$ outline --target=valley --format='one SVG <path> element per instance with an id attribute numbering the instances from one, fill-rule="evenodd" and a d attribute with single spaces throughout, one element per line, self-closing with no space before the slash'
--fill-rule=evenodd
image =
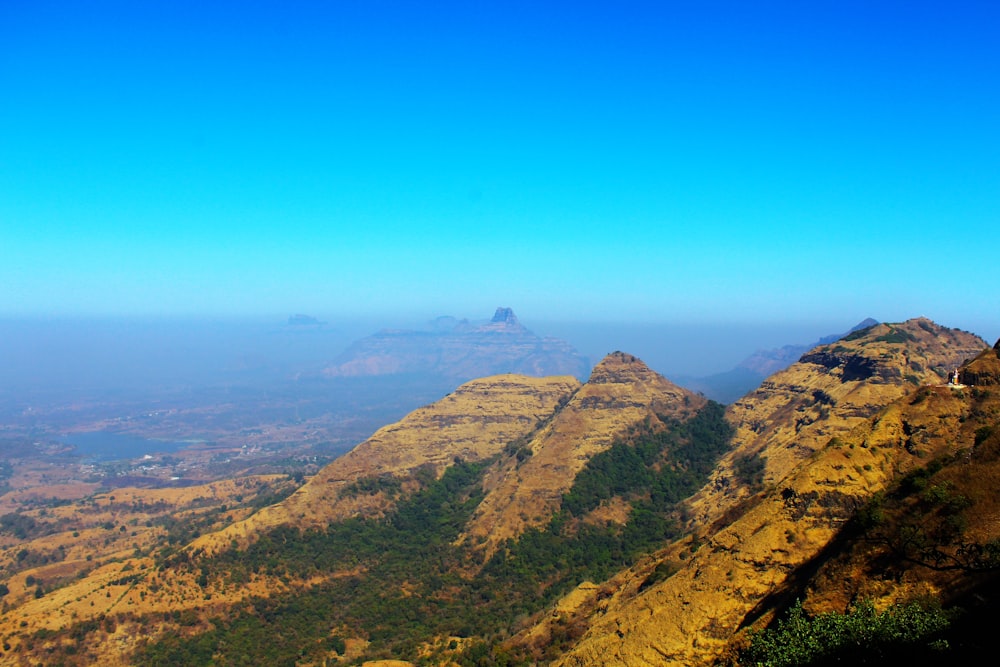
<path id="1" fill-rule="evenodd" d="M 224 436 L 168 453 L 144 454 L 113 478 L 96 475 L 98 461 L 59 466 L 66 448 L 55 443 L 31 467 L 11 458 L 0 528 L 0 564 L 5 590 L 0 623 L 5 665 L 358 664 L 513 665 L 746 664 L 776 660 L 787 623 L 852 622 L 908 614 L 927 632 L 869 639 L 865 655 L 970 656 L 982 648 L 958 614 L 971 606 L 995 619 L 994 573 L 1000 571 L 1000 500 L 991 484 L 1000 420 L 999 351 L 973 335 L 917 318 L 897 324 L 874 324 L 814 348 L 727 408 L 677 386 L 628 353 L 614 352 L 599 362 L 584 383 L 572 376 L 498 375 L 471 380 L 378 430 L 342 455 L 323 460 L 318 447 L 276 448 L 274 460 L 253 442 L 276 441 L 281 428 L 259 427 L 260 440 Z M 815 661 L 850 650 L 828 638 L 808 656 Z M 165 428 L 177 412 L 147 417 Z"/>

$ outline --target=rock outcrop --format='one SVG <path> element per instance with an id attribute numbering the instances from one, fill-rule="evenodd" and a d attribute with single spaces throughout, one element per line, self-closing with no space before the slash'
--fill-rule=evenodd
<path id="1" fill-rule="evenodd" d="M 261 529 L 285 523 L 294 523 L 300 526 L 319 525 L 354 516 L 369 516 L 381 513 L 391 506 L 392 500 L 381 492 L 356 494 L 344 493 L 345 489 L 360 480 L 389 476 L 405 481 L 420 469 L 427 469 L 438 475 L 457 458 L 474 462 L 497 454 L 509 443 L 532 432 L 581 386 L 576 379 L 569 376 L 541 378 L 511 375 L 500 375 L 468 382 L 437 402 L 413 412 L 400 421 L 382 428 L 348 453 L 332 462 L 282 503 L 266 508 L 219 533 L 204 536 L 196 545 L 208 550 L 228 544 L 232 539 L 245 540 Z"/>
<path id="2" fill-rule="evenodd" d="M 764 601 L 790 589 L 805 566 L 827 549 L 840 529 L 875 492 L 885 488 L 902 473 L 933 458 L 973 444 L 972 426 L 966 426 L 965 395 L 940 386 L 948 368 L 986 346 L 975 336 L 918 319 L 895 325 L 878 325 L 842 341 L 815 349 L 798 363 L 769 379 L 760 389 L 730 408 L 729 416 L 737 428 L 734 450 L 702 491 L 691 501 L 693 539 L 666 548 L 660 555 L 621 574 L 606 588 L 616 591 L 608 600 L 591 602 L 590 628 L 576 646 L 556 663 L 562 665 L 709 664 L 715 661 L 741 626 L 771 608 Z M 739 476 L 739 461 L 754 456 L 764 465 L 764 483 L 758 487 Z M 680 569 L 670 577 L 649 586 L 650 575 L 656 565 L 671 562 Z M 922 384 L 920 401 L 908 396 Z"/>
<path id="3" fill-rule="evenodd" d="M 519 322 L 512 309 L 508 307 L 498 307 L 490 323 L 502 323 L 511 326 L 515 325 L 519 326 Z"/>
<path id="4" fill-rule="evenodd" d="M 1000 385 L 1000 339 L 993 348 L 985 350 L 959 370 L 959 380 L 961 384 L 976 386 Z"/>
<path id="5" fill-rule="evenodd" d="M 706 399 L 677 386 L 653 371 L 639 359 L 620 351 L 609 355 L 594 368 L 589 380 L 544 425 L 521 444 L 522 456 L 512 455 L 489 473 L 484 483 L 487 493 L 466 531 L 466 538 L 490 555 L 503 540 L 520 535 L 526 528 L 544 525 L 559 507 L 562 495 L 569 490 L 577 474 L 594 455 L 605 450 L 631 426 L 647 418 L 657 419 L 661 416 L 686 418 L 705 405 Z"/>
<path id="6" fill-rule="evenodd" d="M 711 665 L 750 616 L 774 609 L 761 602 L 792 585 L 801 569 L 827 549 L 836 535 L 875 492 L 886 488 L 893 479 L 937 456 L 971 445 L 971 434 L 958 429 L 963 401 L 944 388 L 933 391 L 917 417 L 912 417 L 907 398 L 894 405 L 839 444 L 827 447 L 794 471 L 731 524 L 704 540 L 676 574 L 659 584 L 640 591 L 640 579 L 623 578 L 619 591 L 612 597 L 581 642 L 557 665 Z M 906 448 L 902 435 L 904 422 L 936 429 L 917 446 Z M 939 419 L 940 413 L 954 416 L 949 421 Z M 941 437 L 961 432 L 961 438 Z"/>
<path id="7" fill-rule="evenodd" d="M 704 394 L 711 399 L 727 404 L 736 401 L 754 389 L 769 376 L 787 368 L 797 361 L 812 348 L 834 342 L 846 336 L 879 324 L 875 319 L 867 318 L 843 334 L 836 334 L 824 337 L 810 345 L 791 344 L 777 348 L 757 350 L 731 370 L 703 377 L 685 378 L 677 378 L 684 386 Z"/>
<path id="8" fill-rule="evenodd" d="M 759 350 L 739 364 L 738 367 L 757 373 L 762 379 L 788 367 L 800 359 L 802 355 L 819 346 L 833 343 L 846 336 L 869 328 L 877 325 L 878 321 L 872 318 L 867 318 L 844 333 L 823 337 L 811 345 L 786 345 L 779 348 L 764 350 Z"/>
<path id="9" fill-rule="evenodd" d="M 943 327 L 923 317 L 896 324 L 877 324 L 832 343 L 816 347 L 789 368 L 766 379 L 758 389 L 728 407 L 727 417 L 737 430 L 733 451 L 723 459 L 709 484 L 691 501 L 692 526 L 709 526 L 755 490 L 738 470 L 751 461 L 763 466 L 763 485 L 777 484 L 800 463 L 835 438 L 843 438 L 879 410 L 923 384 L 939 384 L 947 378 L 949 371 L 975 355 L 987 345 L 981 338 L 960 330 Z"/>

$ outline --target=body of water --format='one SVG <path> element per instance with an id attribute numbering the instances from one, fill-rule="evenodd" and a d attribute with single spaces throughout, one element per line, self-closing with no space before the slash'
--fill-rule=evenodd
<path id="1" fill-rule="evenodd" d="M 131 434 L 97 431 L 66 434 L 61 437 L 60 441 L 74 447 L 80 456 L 103 461 L 138 458 L 147 455 L 176 452 L 192 444 L 187 442 L 148 439 Z"/>

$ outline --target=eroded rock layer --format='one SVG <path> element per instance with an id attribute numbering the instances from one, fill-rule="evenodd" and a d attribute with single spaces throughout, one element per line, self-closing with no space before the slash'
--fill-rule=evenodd
<path id="1" fill-rule="evenodd" d="M 457 458 L 473 462 L 498 454 L 508 443 L 533 431 L 581 386 L 574 377 L 537 378 L 513 375 L 501 375 L 468 382 L 437 402 L 413 412 L 400 421 L 382 428 L 350 452 L 335 460 L 285 501 L 263 510 L 221 533 L 205 536 L 196 546 L 207 548 L 226 545 L 233 539 L 244 540 L 258 530 L 283 523 L 294 523 L 301 526 L 320 525 L 353 516 L 368 516 L 382 512 L 392 504 L 385 493 L 345 493 L 345 489 L 361 480 L 390 476 L 406 479 L 421 468 L 428 469 L 436 476 Z"/>
<path id="2" fill-rule="evenodd" d="M 646 418 L 656 419 L 660 416 L 686 418 L 705 405 L 705 399 L 675 385 L 650 369 L 640 360 L 631 355 L 615 351 L 596 365 L 589 379 L 549 421 L 522 445 L 527 457 L 511 457 L 490 473 L 485 482 L 487 494 L 466 531 L 466 536 L 490 555 L 503 540 L 521 534 L 526 528 L 543 525 L 558 508 L 561 497 L 571 486 L 577 474 L 595 454 L 606 449 L 631 426 Z"/>
<path id="3" fill-rule="evenodd" d="M 743 471 L 761 468 L 763 485 L 778 483 L 800 463 L 836 438 L 845 438 L 880 409 L 922 385 L 943 383 L 952 371 L 987 347 L 983 340 L 964 331 L 942 327 L 923 317 L 896 324 L 877 324 L 832 343 L 816 347 L 789 368 L 768 378 L 758 389 L 730 406 L 726 415 L 737 431 L 732 452 L 723 459 L 709 484 L 691 502 L 693 528 L 711 525 L 758 487 Z"/>

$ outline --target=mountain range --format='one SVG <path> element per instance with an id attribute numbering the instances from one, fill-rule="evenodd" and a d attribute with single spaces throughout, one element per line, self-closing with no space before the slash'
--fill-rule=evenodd
<path id="1" fill-rule="evenodd" d="M 701 377 L 679 376 L 676 380 L 687 388 L 701 393 L 714 400 L 727 404 L 736 400 L 755 388 L 770 375 L 786 368 L 795 362 L 804 354 L 814 347 L 834 342 L 842 337 L 877 324 L 873 318 L 867 318 L 844 333 L 826 336 L 809 345 L 789 344 L 776 348 L 757 350 L 732 369 L 723 372 Z"/>
<path id="2" fill-rule="evenodd" d="M 245 480 L 185 491 L 189 500 L 158 511 L 139 491 L 117 490 L 74 506 L 40 507 L 0 518 L 0 558 L 6 591 L 0 629 L 7 664 L 311 664 L 570 665 L 831 664 L 838 661 L 925 664 L 976 660 L 991 646 L 987 629 L 999 619 L 1000 501 L 994 483 L 1000 462 L 1000 341 L 992 348 L 974 335 L 919 318 L 895 324 L 873 324 L 814 347 L 726 408 L 667 380 L 626 352 L 608 354 L 582 383 L 571 373 L 544 378 L 505 373 L 467 381 L 450 394 L 381 430 L 281 499 L 245 504 L 265 480 Z"/>
<path id="3" fill-rule="evenodd" d="M 521 324 L 511 308 L 499 307 L 490 321 L 479 324 L 448 317 L 437 318 L 428 330 L 383 330 L 355 342 L 322 371 L 326 377 L 359 377 L 393 375 L 413 375 L 442 377 L 462 381 L 503 373 L 515 373 L 533 376 L 564 375 L 585 378 L 590 369 L 589 363 L 566 341 L 549 337 L 539 337 Z"/>

